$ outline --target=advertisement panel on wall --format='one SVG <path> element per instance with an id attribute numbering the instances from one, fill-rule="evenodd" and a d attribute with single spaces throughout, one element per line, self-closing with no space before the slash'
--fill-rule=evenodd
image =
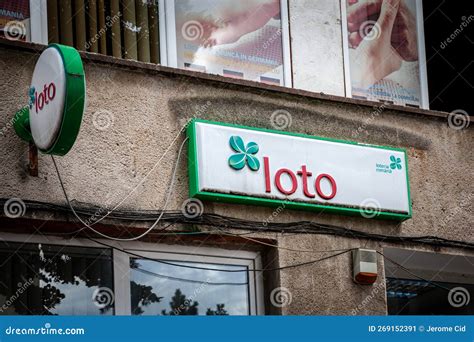
<path id="1" fill-rule="evenodd" d="M 166 16 L 167 42 L 167 53 L 164 59 L 169 66 L 231 77 L 241 79 L 252 80 L 275 85 L 291 85 L 289 78 L 290 67 L 286 66 L 289 58 L 287 34 L 287 6 L 286 1 L 276 0 L 245 0 L 241 1 L 225 0 L 204 0 L 200 1 L 182 0 L 164 1 Z"/>
<path id="2" fill-rule="evenodd" d="M 187 128 L 190 141 L 189 157 L 190 196 L 208 200 L 235 202 L 245 204 L 276 206 L 362 216 L 403 220 L 411 217 L 406 152 L 401 149 L 382 147 L 328 139 L 204 121 L 196 120 Z"/>
<path id="3" fill-rule="evenodd" d="M 0 0 L 0 36 L 10 40 L 30 40 L 30 11 L 29 0 L 18 0 L 14 1 L 4 0 Z"/>
<path id="4" fill-rule="evenodd" d="M 346 74 L 348 94 L 355 98 L 386 102 L 401 105 L 428 108 L 424 49 L 423 20 L 421 1 L 413 0 L 343 0 L 343 27 L 345 46 L 345 58 L 350 70 Z"/>

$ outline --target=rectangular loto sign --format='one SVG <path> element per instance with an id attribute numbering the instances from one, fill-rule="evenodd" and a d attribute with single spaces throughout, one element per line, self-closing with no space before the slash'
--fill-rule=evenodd
<path id="1" fill-rule="evenodd" d="M 411 217 L 411 206 L 406 154 L 405 150 L 316 137 L 199 120 L 194 120 L 188 128 L 189 146 L 189 162 L 190 196 L 205 200 L 230 202 L 250 205 L 283 206 L 289 208 L 310 210 L 352 215 L 358 215 L 368 218 L 375 218 L 404 220 Z"/>

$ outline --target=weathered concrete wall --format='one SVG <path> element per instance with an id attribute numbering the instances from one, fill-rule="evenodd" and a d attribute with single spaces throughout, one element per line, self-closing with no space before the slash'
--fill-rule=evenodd
<path id="1" fill-rule="evenodd" d="M 432 235 L 450 239 L 472 240 L 474 231 L 472 205 L 471 168 L 474 162 L 472 128 L 459 131 L 449 128 L 445 121 L 392 110 L 382 110 L 348 103 L 320 100 L 237 87 L 198 78 L 182 78 L 164 73 L 153 73 L 85 61 L 88 104 L 80 134 L 76 144 L 68 155 L 57 159 L 70 199 L 97 205 L 123 203 L 121 208 L 140 209 L 161 209 L 183 134 L 171 145 L 187 121 L 194 116 L 213 120 L 272 129 L 270 117 L 276 109 L 285 109 L 291 114 L 292 124 L 287 130 L 306 134 L 407 148 L 413 209 L 413 218 L 402 223 L 316 213 L 284 210 L 275 218 L 275 222 L 310 220 L 315 222 L 338 225 L 371 232 L 399 235 Z M 26 176 L 27 145 L 18 138 L 8 123 L 14 112 L 26 103 L 29 84 L 37 56 L 32 53 L 0 47 L 0 128 L 7 127 L 0 139 L 0 173 L 1 177 L 0 198 L 16 197 L 55 203 L 65 203 L 50 157 L 39 155 L 40 176 L 36 178 Z M 352 270 L 350 254 L 346 254 L 316 265 L 282 271 L 280 284 L 293 292 L 293 303 L 282 310 L 288 314 L 351 314 L 358 308 L 357 314 L 384 314 L 386 301 L 383 277 L 372 287 L 355 285 L 351 280 Z M 363 246 L 380 248 L 393 245 L 356 239 L 315 235 L 285 235 L 274 233 L 260 233 L 253 235 L 275 240 L 281 246 L 293 249 L 328 250 Z M 273 214 L 272 208 L 210 203 L 206 202 L 204 211 L 262 222 Z M 179 209 L 188 196 L 186 159 L 183 155 L 169 209 Z M 279 249 L 278 255 L 280 266 L 317 259 L 323 255 Z M 462 250 L 442 248 L 440 252 L 474 254 Z M 425 246 L 405 246 L 414 249 L 434 250 Z M 374 296 L 369 305 L 360 305 L 370 295 Z M 379 270 L 383 276 L 383 263 L 379 259 Z M 168 152 L 161 160 L 162 155 L 171 146 Z M 36 215 L 27 211 L 26 216 Z"/>
<path id="2" fill-rule="evenodd" d="M 340 1 L 328 0 L 289 0 L 289 12 L 293 68 L 293 80 L 295 88 L 341 96 L 345 96 L 344 66 L 342 44 L 341 13 Z"/>

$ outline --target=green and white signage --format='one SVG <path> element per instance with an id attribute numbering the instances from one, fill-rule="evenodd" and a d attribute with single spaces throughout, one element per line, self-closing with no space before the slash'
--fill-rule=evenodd
<path id="1" fill-rule="evenodd" d="M 406 152 L 402 149 L 369 145 L 296 134 L 198 120 L 194 120 L 188 128 L 189 144 L 189 162 L 190 196 L 206 200 L 258 205 L 277 206 L 283 205 L 288 208 L 301 209 L 388 219 L 404 220 L 411 217 L 411 209 Z M 367 210 L 374 214 L 368 216 Z"/>
<path id="2" fill-rule="evenodd" d="M 36 64 L 29 90 L 29 105 L 16 113 L 14 126 L 16 131 L 21 138 L 29 141 L 33 140 L 38 149 L 44 153 L 59 155 L 65 155 L 72 147 L 79 132 L 85 107 L 86 93 L 84 70 L 79 52 L 74 48 L 57 44 L 52 44 L 43 51 Z"/>

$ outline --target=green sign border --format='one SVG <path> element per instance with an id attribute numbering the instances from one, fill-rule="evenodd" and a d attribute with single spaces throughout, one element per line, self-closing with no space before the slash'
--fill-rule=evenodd
<path id="1" fill-rule="evenodd" d="M 409 214 L 402 214 L 382 211 L 373 218 L 380 219 L 386 219 L 402 221 L 406 220 L 412 217 L 412 209 L 408 171 L 408 161 L 407 154 L 405 149 L 359 143 L 355 142 L 300 134 L 245 126 L 211 121 L 199 119 L 193 119 L 189 124 L 187 128 L 187 135 L 189 139 L 188 150 L 189 196 L 204 200 L 220 202 L 226 202 L 247 205 L 254 205 L 276 207 L 283 205 L 288 208 L 293 209 L 322 212 L 355 216 L 362 216 L 361 209 L 352 208 L 309 203 L 295 202 L 257 197 L 226 194 L 203 191 L 199 191 L 199 176 L 197 152 L 196 139 L 196 123 L 205 123 L 215 125 L 277 134 L 298 137 L 349 144 L 364 147 L 369 147 L 402 152 L 405 154 L 405 169 L 407 180 L 407 190 L 409 206 Z"/>

